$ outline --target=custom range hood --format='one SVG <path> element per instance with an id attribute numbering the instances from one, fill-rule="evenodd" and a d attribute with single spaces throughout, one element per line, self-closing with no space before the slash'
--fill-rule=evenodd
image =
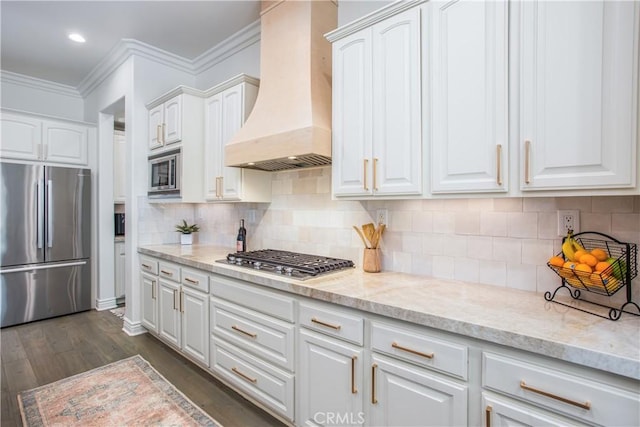
<path id="1" fill-rule="evenodd" d="M 261 16 L 261 56 L 260 87 L 254 108 L 244 125 L 225 146 L 225 165 L 229 166 L 274 171 L 318 166 L 331 164 L 331 45 L 323 35 L 337 27 L 337 4 L 332 0 L 308 1 L 304 0 L 262 1 Z"/>

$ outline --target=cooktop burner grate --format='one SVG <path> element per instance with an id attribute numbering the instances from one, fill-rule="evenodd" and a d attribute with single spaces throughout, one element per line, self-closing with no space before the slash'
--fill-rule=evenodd
<path id="1" fill-rule="evenodd" d="M 253 251 L 228 254 L 226 260 L 221 261 L 235 265 L 242 266 L 289 276 L 300 279 L 310 278 L 321 274 L 344 269 L 354 267 L 354 263 L 349 260 L 287 251 L 268 249 Z"/>

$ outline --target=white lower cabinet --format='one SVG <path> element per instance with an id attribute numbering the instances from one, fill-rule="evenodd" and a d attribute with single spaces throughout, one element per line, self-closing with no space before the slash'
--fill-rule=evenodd
<path id="1" fill-rule="evenodd" d="M 379 426 L 458 426 L 467 425 L 467 386 L 425 369 L 421 368 L 374 353 L 371 355 L 371 378 L 370 407 L 368 420 L 368 425 Z"/>
<path id="2" fill-rule="evenodd" d="M 485 412 L 482 425 L 485 427 L 498 426 L 513 426 L 530 427 L 543 426 L 562 427 L 570 425 L 575 426 L 586 425 L 545 411 L 538 410 L 521 402 L 498 396 L 483 391 L 482 396 L 482 406 Z"/>
<path id="3" fill-rule="evenodd" d="M 149 331 L 154 333 L 158 333 L 158 302 L 157 298 L 158 292 L 158 287 L 157 276 L 146 273 L 141 273 L 142 301 L 142 317 L 141 321 L 143 326 Z"/>
<path id="4" fill-rule="evenodd" d="M 164 279 L 159 279 L 159 290 L 158 294 L 159 314 L 159 323 L 158 333 L 160 338 L 177 347 L 180 348 L 181 338 L 181 326 L 180 322 L 181 318 L 180 305 L 180 285 Z"/>
<path id="5" fill-rule="evenodd" d="M 341 340 L 303 329 L 301 328 L 299 350 L 298 391 L 297 395 L 300 411 L 297 425 L 315 426 L 332 425 L 362 425 L 365 420 L 363 411 L 364 389 L 364 351 L 362 347 L 347 343 Z"/>
<path id="6" fill-rule="evenodd" d="M 289 422 L 293 422 L 295 418 L 295 374 L 295 300 L 291 297 L 262 288 L 258 288 L 242 281 L 211 274 L 210 318 L 210 370 L 232 387 L 253 401 Z"/>

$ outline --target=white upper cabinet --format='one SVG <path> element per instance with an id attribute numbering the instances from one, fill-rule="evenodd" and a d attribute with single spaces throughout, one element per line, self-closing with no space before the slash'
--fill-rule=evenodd
<path id="1" fill-rule="evenodd" d="M 638 55 L 640 2 L 594 1 L 566 2 L 528 1 L 521 3 L 519 57 L 520 70 L 520 177 L 522 190 L 619 188 L 634 187 L 638 157 Z"/>
<path id="2" fill-rule="evenodd" d="M 352 32 L 340 29 L 328 36 L 333 43 L 333 192 L 337 196 L 376 196 L 419 195 L 422 191 L 422 165 L 421 52 L 421 10 L 416 6 L 379 21 L 368 27 Z"/>
<path id="3" fill-rule="evenodd" d="M 0 146 L 0 156 L 4 158 L 62 164 L 88 166 L 89 139 L 95 137 L 95 128 L 83 124 L 51 119 L 45 119 L 17 113 L 3 112 L 1 121 L 2 133 L 2 140 Z"/>
<path id="4" fill-rule="evenodd" d="M 241 127 L 250 113 L 256 100 L 258 89 L 258 80 L 241 75 L 207 91 L 209 95 L 205 100 L 205 146 L 204 150 L 205 160 L 204 164 L 205 174 L 205 199 L 212 201 L 230 201 L 269 202 L 271 198 L 271 174 L 267 172 L 229 167 L 225 167 L 224 146 Z"/>
<path id="5" fill-rule="evenodd" d="M 148 116 L 149 130 L 149 147 L 151 150 L 165 147 L 166 145 L 176 143 L 182 140 L 182 109 L 183 95 L 178 95 L 173 98 L 149 110 Z"/>
<path id="6" fill-rule="evenodd" d="M 436 193 L 479 192 L 508 192 L 509 137 L 508 132 L 508 3 L 504 1 L 462 1 L 432 2 L 429 43 L 432 62 L 431 85 L 432 89 L 431 138 L 431 192 Z"/>

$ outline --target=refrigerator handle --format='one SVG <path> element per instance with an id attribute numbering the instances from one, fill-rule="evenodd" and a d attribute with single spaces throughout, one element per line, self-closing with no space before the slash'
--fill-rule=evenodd
<path id="1" fill-rule="evenodd" d="M 37 189 L 36 194 L 37 220 L 37 248 L 40 249 L 43 247 L 43 228 L 44 220 L 43 222 L 44 214 L 43 191 L 42 186 L 42 182 L 38 181 L 36 184 Z"/>
<path id="2" fill-rule="evenodd" d="M 49 207 L 47 214 L 47 245 L 50 249 L 53 245 L 53 210 L 54 212 L 53 205 L 53 191 L 52 180 L 48 180 L 47 187 L 48 195 L 48 199 L 47 203 Z"/>

